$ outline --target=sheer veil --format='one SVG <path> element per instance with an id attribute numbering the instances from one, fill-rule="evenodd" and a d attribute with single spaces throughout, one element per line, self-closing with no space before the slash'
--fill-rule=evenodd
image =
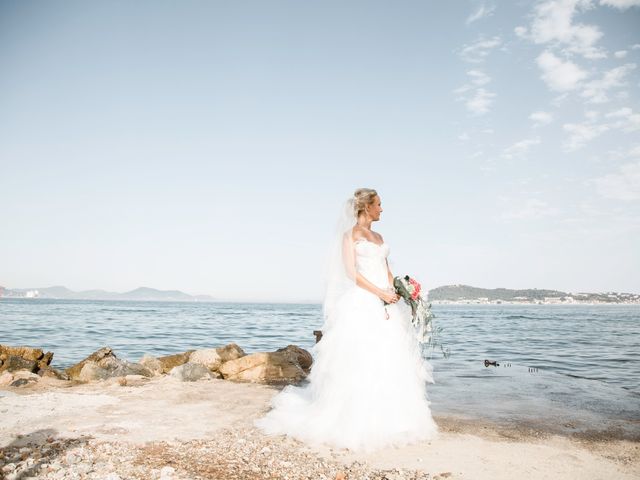
<path id="1" fill-rule="evenodd" d="M 355 214 L 355 200 L 351 197 L 343 204 L 332 241 L 326 268 L 326 291 L 323 306 L 324 324 L 322 328 L 324 332 L 332 328 L 335 311 L 341 299 L 347 291 L 355 285 L 355 262 L 352 237 L 352 230 L 357 220 Z"/>

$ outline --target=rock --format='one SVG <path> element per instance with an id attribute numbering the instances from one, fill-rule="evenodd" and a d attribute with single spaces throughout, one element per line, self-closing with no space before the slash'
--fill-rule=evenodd
<path id="1" fill-rule="evenodd" d="M 27 370 L 20 370 L 13 373 L 15 379 L 22 378 L 24 379 L 37 381 L 40 379 L 39 375 L 38 375 Z"/>
<path id="2" fill-rule="evenodd" d="M 98 380 L 104 380 L 110 377 L 108 370 L 100 367 L 96 362 L 88 362 L 83 365 L 83 367 L 75 379 L 84 382 L 88 382 Z"/>
<path id="3" fill-rule="evenodd" d="M 3 364 L 0 368 L 0 371 L 15 371 L 25 369 L 34 372 L 38 370 L 38 362 L 35 360 L 26 359 L 22 357 L 14 355 L 9 355 L 4 359 Z"/>
<path id="4" fill-rule="evenodd" d="M 213 372 L 218 372 L 221 366 L 224 362 L 240 358 L 246 355 L 244 351 L 236 344 L 232 343 L 223 347 L 199 350 L 192 352 L 189 359 L 189 362 L 203 365 Z"/>
<path id="5" fill-rule="evenodd" d="M 0 375 L 0 386 L 6 386 L 13 382 L 14 378 L 13 374 L 9 372 L 5 372 L 1 374 Z"/>
<path id="6" fill-rule="evenodd" d="M 224 379 L 239 381 L 247 381 L 257 383 L 296 383 L 305 378 L 306 374 L 296 360 L 292 359 L 291 353 L 287 352 L 263 352 L 247 355 L 237 359 L 228 361 L 221 366 L 220 371 Z"/>
<path id="7" fill-rule="evenodd" d="M 13 347 L 5 345 L 0 345 L 0 358 L 4 359 L 10 356 L 15 356 L 24 358 L 26 360 L 36 361 L 36 362 L 45 358 L 45 355 L 42 349 L 33 348 L 29 347 Z M 47 352 L 46 356 L 48 356 L 49 363 L 47 365 L 50 363 L 53 353 Z"/>
<path id="8" fill-rule="evenodd" d="M 38 370 L 38 375 L 44 378 L 54 378 L 60 380 L 70 380 L 69 376 L 64 372 L 53 368 L 54 367 L 47 366 Z"/>
<path id="9" fill-rule="evenodd" d="M 208 379 L 211 378 L 210 372 L 208 368 L 203 365 L 188 362 L 188 363 L 183 364 L 175 367 L 171 370 L 170 375 L 175 378 L 179 379 L 181 381 L 196 381 L 204 378 Z"/>
<path id="10" fill-rule="evenodd" d="M 236 343 L 232 343 L 222 347 L 216 349 L 218 354 L 222 360 L 223 363 L 231 360 L 235 360 L 242 357 L 246 356 L 246 354 Z"/>
<path id="11" fill-rule="evenodd" d="M 155 376 L 163 373 L 163 369 L 162 364 L 158 359 L 146 353 L 138 363 L 142 365 L 152 372 Z"/>
<path id="12" fill-rule="evenodd" d="M 162 373 L 168 373 L 175 367 L 183 364 L 188 362 L 191 354 L 194 350 L 190 350 L 182 353 L 160 357 L 157 359 L 160 363 L 162 367 Z"/>
<path id="13" fill-rule="evenodd" d="M 115 355 L 109 347 L 104 347 L 91 354 L 89 357 L 88 357 L 77 364 L 67 369 L 66 369 L 65 373 L 72 379 L 77 379 L 85 364 L 89 362 L 93 362 L 97 364 L 103 361 L 109 362 L 110 358 L 116 359 Z"/>
<path id="14" fill-rule="evenodd" d="M 293 360 L 297 362 L 303 370 L 307 373 L 310 371 L 311 366 L 313 362 L 313 358 L 311 354 L 306 350 L 294 345 L 290 345 L 288 346 L 277 350 L 277 352 L 282 352 L 290 356 Z"/>
<path id="15" fill-rule="evenodd" d="M 200 365 L 204 366 L 211 371 L 218 371 L 223 362 L 220 356 L 215 348 L 210 349 L 200 350 L 195 351 L 190 355 L 189 360 L 190 363 L 200 364 Z"/>
<path id="16" fill-rule="evenodd" d="M 41 369 L 46 368 L 50 365 L 53 358 L 53 352 L 48 352 L 39 360 L 38 361 L 38 368 Z"/>
<path id="17" fill-rule="evenodd" d="M 83 381 L 87 381 L 103 379 L 113 377 L 122 377 L 128 375 L 141 375 L 148 377 L 153 375 L 151 371 L 142 365 L 118 359 L 109 347 L 105 347 L 92 354 L 82 361 L 66 370 L 66 373 L 71 379 Z"/>
<path id="18" fill-rule="evenodd" d="M 38 380 L 35 380 L 31 378 L 18 378 L 13 381 L 10 385 L 12 387 L 21 387 L 34 383 Z"/>

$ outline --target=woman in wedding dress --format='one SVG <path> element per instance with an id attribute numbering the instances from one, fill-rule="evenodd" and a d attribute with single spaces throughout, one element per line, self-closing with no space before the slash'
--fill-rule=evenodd
<path id="1" fill-rule="evenodd" d="M 375 189 L 357 189 L 353 197 L 348 200 L 338 229 L 324 306 L 323 336 L 312 351 L 314 362 L 306 384 L 299 386 L 288 386 L 272 399 L 272 410 L 254 423 L 267 434 L 285 434 L 310 444 L 326 444 L 358 451 L 370 451 L 392 445 L 398 446 L 435 437 L 438 429 L 431 415 L 425 384 L 433 381 L 430 364 L 422 357 L 411 321 L 411 310 L 392 289 L 393 277 L 388 265 L 389 247 L 380 235 L 371 229 L 372 223 L 379 220 L 382 212 L 381 201 Z"/>

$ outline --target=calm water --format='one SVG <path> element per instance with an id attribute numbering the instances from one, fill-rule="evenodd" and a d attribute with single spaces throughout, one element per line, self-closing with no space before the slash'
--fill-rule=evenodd
<path id="1" fill-rule="evenodd" d="M 640 305 L 587 306 L 521 305 L 438 305 L 433 307 L 437 324 L 443 328 L 440 339 L 451 348 L 451 356 L 445 360 L 437 350 L 430 355 L 436 383 L 428 386 L 433 412 L 501 422 L 524 422 L 569 430 L 606 430 L 640 439 Z M 161 355 L 236 342 L 247 352 L 267 351 L 293 344 L 310 349 L 315 341 L 312 331 L 322 325 L 320 305 L 133 302 L 1 299 L 0 304 L 0 344 L 35 346 L 55 352 L 53 366 L 66 368 L 104 345 L 111 346 L 119 357 L 135 361 L 145 353 Z M 484 367 L 484 359 L 498 361 L 499 367 Z"/>

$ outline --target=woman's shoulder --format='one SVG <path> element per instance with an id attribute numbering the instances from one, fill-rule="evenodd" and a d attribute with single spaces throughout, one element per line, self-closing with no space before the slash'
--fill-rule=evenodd
<path id="1" fill-rule="evenodd" d="M 384 239 L 380 233 L 360 227 L 356 225 L 352 230 L 352 239 L 354 242 L 360 240 L 367 240 L 376 243 L 383 243 Z"/>

